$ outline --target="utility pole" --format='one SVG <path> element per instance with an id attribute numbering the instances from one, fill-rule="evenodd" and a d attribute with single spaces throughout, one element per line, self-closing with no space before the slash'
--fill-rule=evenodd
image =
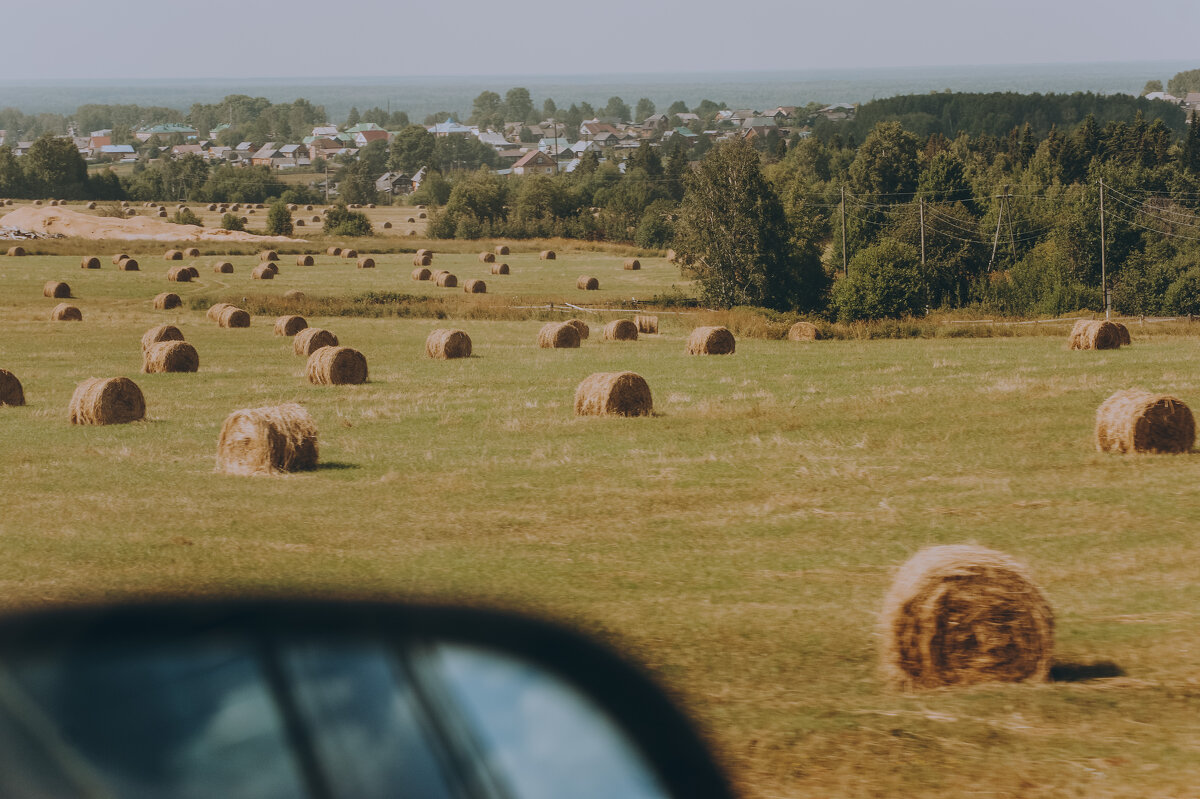
<path id="1" fill-rule="evenodd" d="M 993 247 L 991 257 L 989 261 L 988 270 L 990 273 L 996 255 L 998 244 L 998 238 L 1004 214 L 1004 206 L 1003 197 L 1000 197 L 1001 201 L 1000 209 L 997 221 L 996 229 L 994 234 Z"/>
<path id="2" fill-rule="evenodd" d="M 846 246 L 846 232 L 845 209 L 845 190 L 843 184 L 841 190 L 840 214 L 841 222 L 841 232 L 843 256 L 843 275 L 848 277 L 848 260 Z"/>
<path id="3" fill-rule="evenodd" d="M 923 197 L 919 199 L 920 236 L 921 250 L 921 262 L 923 268 L 926 264 L 925 231 L 924 216 L 924 202 Z"/>
<path id="4" fill-rule="evenodd" d="M 1111 311 L 1106 276 L 1106 247 L 1105 224 L 1104 201 L 1104 184 L 1102 176 L 1099 182 L 1100 231 L 1101 235 L 1100 247 L 1101 251 L 1102 283 L 1102 294 L 1106 320 L 1111 319 Z"/>

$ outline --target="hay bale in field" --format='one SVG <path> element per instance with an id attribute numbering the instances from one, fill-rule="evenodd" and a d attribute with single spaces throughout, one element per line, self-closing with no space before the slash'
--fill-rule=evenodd
<path id="1" fill-rule="evenodd" d="M 298 205 L 290 203 L 285 206 L 289 212 L 294 212 L 298 210 Z"/>
<path id="2" fill-rule="evenodd" d="M 113 255 L 111 261 L 113 265 L 119 265 L 121 261 L 129 258 L 130 256 L 125 253 L 118 253 Z"/>
<path id="3" fill-rule="evenodd" d="M 579 319 L 571 319 L 566 321 L 566 323 L 575 327 L 579 334 L 581 340 L 587 340 L 590 336 L 590 328 L 587 323 Z"/>
<path id="4" fill-rule="evenodd" d="M 163 210 L 159 210 L 157 213 L 157 217 L 161 218 L 165 218 L 169 217 L 165 209 Z"/>
<path id="5" fill-rule="evenodd" d="M 314 468 L 318 461 L 318 435 L 316 425 L 305 409 L 298 404 L 290 403 L 278 406 L 236 410 L 224 420 L 219 437 L 216 469 L 220 472 L 238 475 L 270 474 L 296 471 Z"/>
<path id="6" fill-rule="evenodd" d="M 418 215 L 420 219 L 424 219 L 427 218 L 427 214 L 424 212 L 422 212 Z"/>
<path id="7" fill-rule="evenodd" d="M 256 266 L 252 271 L 252 279 L 261 280 L 269 280 L 274 278 L 278 270 L 270 262 L 264 262 Z"/>
<path id="8" fill-rule="evenodd" d="M 315 264 L 315 260 L 312 255 L 305 254 L 303 255 L 298 255 L 296 259 L 296 264 L 299 266 L 312 266 Z"/>
<path id="9" fill-rule="evenodd" d="M 475 279 L 469 279 L 465 281 L 463 285 L 465 293 L 478 294 L 486 293 L 487 288 L 485 283 L 483 280 Z"/>
<path id="10" fill-rule="evenodd" d="M 412 279 L 416 281 L 425 281 L 429 280 L 432 274 L 431 270 L 426 267 L 422 266 L 413 270 L 412 275 Z"/>
<path id="11" fill-rule="evenodd" d="M 19 245 L 10 247 L 7 251 L 7 255 L 11 257 L 19 257 L 27 255 L 25 248 Z"/>
<path id="12" fill-rule="evenodd" d="M 635 258 L 624 259 L 623 266 L 624 270 L 631 270 L 635 271 L 641 269 L 641 265 L 639 260 Z"/>
<path id="13" fill-rule="evenodd" d="M 186 267 L 186 269 L 190 274 L 193 280 L 199 279 L 200 273 L 197 267 L 193 266 Z"/>
<path id="14" fill-rule="evenodd" d="M 152 344 L 170 341 L 185 341 L 184 337 L 181 331 L 173 325 L 166 324 L 153 327 L 146 331 L 141 338 L 141 348 L 144 354 Z"/>
<path id="15" fill-rule="evenodd" d="M 310 212 L 314 210 L 314 206 L 310 204 L 305 206 L 305 210 Z"/>
<path id="16" fill-rule="evenodd" d="M 101 262 L 98 257 L 90 256 L 84 256 L 81 260 L 81 269 L 101 269 Z"/>
<path id="17" fill-rule="evenodd" d="M 311 217 L 311 222 L 316 223 L 318 223 L 322 221 L 321 217 L 317 215 L 315 215 Z"/>
<path id="18" fill-rule="evenodd" d="M 1194 418 L 1188 406 L 1173 396 L 1154 394 L 1137 388 L 1113 393 L 1097 410 L 1095 424 L 1095 438 L 1097 449 L 1102 452 L 1139 453 L 1172 453 L 1189 452 L 1194 446 L 1196 433 Z"/>
<path id="19" fill-rule="evenodd" d="M 925 688 L 993 682 L 1043 681 L 1048 677 L 1053 652 L 1054 624 L 1050 606 L 1023 566 L 1005 554 L 976 546 L 940 546 L 924 549 L 900 568 L 884 601 L 881 619 L 882 665 L 889 682 L 901 688 Z"/>
<path id="20" fill-rule="evenodd" d="M 221 310 L 217 320 L 220 327 L 225 328 L 248 328 L 250 325 L 251 318 L 248 312 L 235 306 L 228 305 Z"/>
<path id="21" fill-rule="evenodd" d="M 639 333 L 650 334 L 657 334 L 659 330 L 658 316 L 640 315 L 635 315 L 633 322 L 637 325 Z"/>
<path id="22" fill-rule="evenodd" d="M 184 250 L 184 256 L 187 258 L 196 258 L 200 257 L 200 249 L 193 247 Z"/>
<path id="23" fill-rule="evenodd" d="M 158 310 L 168 310 L 182 306 L 182 301 L 179 295 L 171 292 L 164 292 L 155 296 L 153 302 L 153 307 Z"/>
<path id="24" fill-rule="evenodd" d="M 183 260 L 183 253 L 179 250 L 172 249 L 166 251 L 164 254 L 164 259 L 170 261 Z"/>
<path id="25" fill-rule="evenodd" d="M 214 203 L 210 203 L 207 207 L 208 212 L 214 212 L 218 210 L 218 205 Z"/>
<path id="26" fill-rule="evenodd" d="M 500 256 L 505 256 L 510 254 L 510 248 L 506 245 L 501 244 L 494 247 L 494 254 Z"/>
<path id="27" fill-rule="evenodd" d="M 299 290 L 287 290 L 283 295 L 284 299 L 296 301 L 304 300 L 306 297 L 305 293 Z"/>
<path id="28" fill-rule="evenodd" d="M 90 201 L 85 206 L 87 210 L 95 210 L 97 206 L 95 202 L 94 201 Z"/>
<path id="29" fill-rule="evenodd" d="M 1131 337 L 1128 329 L 1125 324 L 1118 322 L 1114 322 L 1119 334 L 1119 338 L 1121 346 L 1127 346 L 1131 345 Z"/>
<path id="30" fill-rule="evenodd" d="M 307 327 L 299 331 L 293 338 L 293 350 L 296 355 L 307 357 L 317 350 L 323 347 L 336 347 L 339 343 L 337 336 L 327 330 L 320 328 Z"/>
<path id="31" fill-rule="evenodd" d="M 432 257 L 428 255 L 415 255 L 413 261 L 414 266 L 421 267 L 429 267 L 432 263 Z"/>
<path id="32" fill-rule="evenodd" d="M 599 282 L 597 278 L 589 276 L 580 276 L 577 280 L 577 288 L 580 290 L 599 290 Z"/>
<path id="33" fill-rule="evenodd" d="M 408 217 L 406 221 L 411 224 L 416 222 L 416 219 L 412 217 Z M 409 235 L 414 235 L 416 231 L 412 231 Z"/>
<path id="34" fill-rule="evenodd" d="M 556 260 L 556 255 L 555 251 L 551 250 L 545 250 L 540 253 L 539 258 L 542 260 Z"/>
<path id="35" fill-rule="evenodd" d="M 626 319 L 619 319 L 606 324 L 603 329 L 603 336 L 605 340 L 624 341 L 630 341 L 638 339 L 638 327 L 633 321 Z"/>
<path id="36" fill-rule="evenodd" d="M 127 257 L 118 262 L 118 270 L 123 271 L 131 272 L 134 271 L 139 271 L 139 264 L 135 259 Z"/>
<path id="37" fill-rule="evenodd" d="M 58 281 L 49 281 L 44 284 L 43 291 L 43 296 L 50 298 L 68 298 L 72 295 L 69 285 L 64 282 Z"/>
<path id="38" fill-rule="evenodd" d="M 219 322 L 221 313 L 227 308 L 232 306 L 228 303 L 215 303 L 206 310 L 206 318 L 214 322 Z"/>
<path id="39" fill-rule="evenodd" d="M 304 219 L 297 219 L 294 223 L 294 227 L 302 227 L 308 225 Z"/>
<path id="40" fill-rule="evenodd" d="M 295 315 L 286 315 L 277 318 L 274 325 L 274 334 L 277 336 L 293 336 L 308 327 L 307 321 L 301 316 Z"/>
<path id="41" fill-rule="evenodd" d="M 580 334 L 576 327 L 566 322 L 560 323 L 551 322 L 544 325 L 539 332 L 537 341 L 540 348 L 578 348 L 580 344 Z"/>
<path id="42" fill-rule="evenodd" d="M 71 424 L 92 425 L 123 424 L 143 419 L 145 415 L 145 401 L 141 390 L 133 381 L 123 377 L 111 378 L 90 378 L 77 385 L 71 399 L 68 416 Z"/>
<path id="43" fill-rule="evenodd" d="M 260 262 L 271 262 L 280 260 L 277 252 L 273 250 L 263 250 L 258 255 Z"/>
<path id="44" fill-rule="evenodd" d="M 579 384 L 575 395 L 574 412 L 580 416 L 591 415 L 650 416 L 653 411 L 652 397 L 648 384 L 639 374 L 627 372 L 594 373 Z"/>
<path id="45" fill-rule="evenodd" d="M 387 221 L 383 223 L 383 228 L 386 229 L 391 229 L 393 224 L 389 221 Z"/>
<path id="46" fill-rule="evenodd" d="M 498 275 L 506 275 L 510 274 L 510 269 L 508 263 L 499 263 L 497 264 L 493 264 L 491 268 L 491 274 Z"/>
<path id="47" fill-rule="evenodd" d="M 358 259 L 357 264 L 357 268 L 362 269 L 373 269 L 376 265 L 374 259 L 370 257 L 363 257 Z"/>
<path id="48" fill-rule="evenodd" d="M 1072 329 L 1069 341 L 1069 350 L 1095 350 L 1118 349 L 1121 344 L 1121 337 L 1120 332 L 1116 325 L 1108 321 L 1078 320 Z"/>
<path id="49" fill-rule="evenodd" d="M 144 361 L 142 369 L 143 373 L 183 373 L 198 372 L 199 358 L 196 349 L 190 344 L 181 340 L 167 341 L 152 344 L 144 350 Z"/>
<path id="50" fill-rule="evenodd" d="M 17 377 L 12 372 L 0 368 L 0 406 L 24 406 L 25 402 L 22 385 Z"/>
<path id="51" fill-rule="evenodd" d="M 436 274 L 436 286 L 444 288 L 452 288 L 457 286 L 457 277 L 451 273 L 447 272 L 441 272 Z"/>
<path id="52" fill-rule="evenodd" d="M 359 256 L 357 251 L 353 249 L 343 249 L 341 253 L 341 257 L 347 259 L 357 259 Z"/>
<path id="53" fill-rule="evenodd" d="M 415 256 L 419 257 L 423 257 L 427 256 L 431 259 L 434 255 L 434 252 L 430 249 L 422 248 L 415 251 Z"/>
<path id="54" fill-rule="evenodd" d="M 224 261 L 213 264 L 212 269 L 214 273 L 229 274 L 234 272 L 234 268 L 231 262 Z"/>
<path id="55" fill-rule="evenodd" d="M 40 200 L 35 200 L 33 204 L 35 205 L 33 206 L 42 206 L 44 201 Z"/>
<path id="56" fill-rule="evenodd" d="M 306 375 L 309 382 L 315 385 L 358 385 L 366 382 L 368 377 L 367 361 L 360 351 L 347 347 L 335 346 L 326 346 L 315 350 L 308 358 L 306 366 Z"/>
<path id="57" fill-rule="evenodd" d="M 478 254 L 478 260 L 483 263 L 495 263 L 495 254 L 491 252 L 482 252 Z"/>
<path id="58" fill-rule="evenodd" d="M 735 352 L 736 343 L 733 334 L 726 328 L 722 326 L 703 326 L 694 329 L 687 340 L 687 353 L 691 355 L 720 355 L 731 354 Z"/>
<path id="59" fill-rule="evenodd" d="M 800 321 L 792 325 L 789 329 L 787 339 L 793 341 L 813 341 L 821 339 L 820 330 L 812 323 Z"/>
<path id="60" fill-rule="evenodd" d="M 427 338 L 425 347 L 426 355 L 431 358 L 438 359 L 449 359 L 470 357 L 472 350 L 472 342 L 468 334 L 464 331 L 456 329 L 434 329 Z"/>
<path id="61" fill-rule="evenodd" d="M 192 273 L 190 267 L 176 266 L 169 269 L 167 277 L 170 282 L 190 282 L 192 279 Z"/>
<path id="62" fill-rule="evenodd" d="M 327 255 L 332 256 L 341 256 L 342 248 L 334 246 L 327 248 Z"/>

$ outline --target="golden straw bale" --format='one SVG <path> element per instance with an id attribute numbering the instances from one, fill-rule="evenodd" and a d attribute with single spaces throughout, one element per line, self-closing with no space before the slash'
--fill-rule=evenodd
<path id="1" fill-rule="evenodd" d="M 252 278 L 258 280 L 269 280 L 274 278 L 277 273 L 277 271 L 273 264 L 264 262 L 257 265 L 252 271 Z"/>
<path id="2" fill-rule="evenodd" d="M 174 266 L 169 269 L 167 277 L 170 282 L 190 282 L 192 278 L 192 274 L 190 268 L 182 266 Z"/>
<path id="3" fill-rule="evenodd" d="M 457 280 L 456 276 L 448 272 L 441 272 L 436 275 L 436 286 L 444 288 L 452 288 L 457 286 Z"/>
<path id="4" fill-rule="evenodd" d="M 0 406 L 25 406 L 25 400 L 22 386 L 18 378 L 12 372 L 0 368 Z"/>
<path id="5" fill-rule="evenodd" d="M 308 358 L 306 365 L 306 375 L 309 382 L 315 385 L 358 385 L 366 382 L 368 377 L 367 361 L 360 351 L 347 347 L 335 346 L 327 346 L 316 349 Z"/>
<path id="6" fill-rule="evenodd" d="M 231 262 L 224 261 L 213 264 L 212 269 L 214 273 L 229 274 L 234 272 L 234 268 Z"/>
<path id="7" fill-rule="evenodd" d="M 500 256 L 505 256 L 510 254 L 510 250 L 508 246 L 500 244 L 502 245 L 496 245 L 494 249 L 494 254 Z"/>
<path id="8" fill-rule="evenodd" d="M 1003 553 L 975 546 L 938 546 L 922 550 L 900 568 L 884 601 L 881 617 L 882 667 L 890 683 L 900 688 L 925 688 L 993 682 L 1045 681 L 1050 671 L 1054 645 L 1054 620 L 1050 606 L 1023 566 Z"/>
<path id="9" fill-rule="evenodd" d="M 219 322 L 221 313 L 227 308 L 232 306 L 228 303 L 215 303 L 206 310 L 206 316 L 210 321 Z"/>
<path id="10" fill-rule="evenodd" d="M 429 267 L 432 263 L 432 256 L 426 255 L 415 255 L 413 261 L 414 266 L 423 267 Z"/>
<path id="11" fill-rule="evenodd" d="M 556 260 L 556 255 L 555 251 L 551 250 L 545 250 L 540 253 L 539 258 L 542 260 Z"/>
<path id="12" fill-rule="evenodd" d="M 219 326 L 223 328 L 249 328 L 251 319 L 248 312 L 235 306 L 229 305 L 222 309 L 218 318 Z"/>
<path id="13" fill-rule="evenodd" d="M 81 260 L 81 269 L 101 269 L 101 262 L 98 257 L 90 256 L 84 256 Z"/>
<path id="14" fill-rule="evenodd" d="M 190 274 L 193 280 L 199 279 L 200 275 L 198 268 L 194 266 L 185 267 Z"/>
<path id="15" fill-rule="evenodd" d="M 706 326 L 694 329 L 687 340 L 687 353 L 691 355 L 716 355 L 733 354 L 735 350 L 735 339 L 732 333 L 726 328 L 722 326 Z"/>
<path id="16" fill-rule="evenodd" d="M 50 317 L 51 321 L 82 321 L 82 314 L 78 307 L 65 303 L 60 303 L 52 309 Z"/>
<path id="17" fill-rule="evenodd" d="M 144 353 L 151 345 L 162 342 L 173 341 L 185 341 L 184 337 L 181 331 L 176 326 L 167 324 L 154 327 L 146 331 L 141 338 L 141 348 Z"/>
<path id="18" fill-rule="evenodd" d="M 577 280 L 577 288 L 580 290 L 598 290 L 600 286 L 597 278 L 589 276 L 580 276 Z"/>
<path id="19" fill-rule="evenodd" d="M 635 315 L 633 322 L 637 325 L 639 333 L 652 334 L 657 334 L 659 331 L 659 322 L 657 316 L 643 315 Z"/>
<path id="20" fill-rule="evenodd" d="M 1120 332 L 1116 325 L 1108 321 L 1078 320 L 1072 330 L 1069 342 L 1069 350 L 1095 350 L 1118 349 L 1121 344 L 1121 337 Z"/>
<path id="21" fill-rule="evenodd" d="M 193 247 L 184 249 L 184 257 L 189 258 L 196 258 L 200 257 L 200 249 Z"/>
<path id="22" fill-rule="evenodd" d="M 259 258 L 261 262 L 276 261 L 280 260 L 277 252 L 273 250 L 264 250 L 259 253 Z"/>
<path id="23" fill-rule="evenodd" d="M 118 265 L 121 261 L 130 257 L 127 253 L 118 253 L 113 255 L 111 261 L 113 265 Z"/>
<path id="24" fill-rule="evenodd" d="M 183 253 L 179 250 L 172 249 L 166 251 L 164 255 L 164 259 L 170 261 L 179 260 L 183 260 Z"/>
<path id="25" fill-rule="evenodd" d="M 293 203 L 288 203 L 286 207 L 288 211 L 293 212 L 298 210 L 298 205 Z"/>
<path id="26" fill-rule="evenodd" d="M 639 260 L 635 258 L 625 259 L 622 267 L 626 270 L 639 270 L 642 268 Z"/>
<path id="27" fill-rule="evenodd" d="M 334 246 L 327 248 L 327 255 L 332 256 L 340 256 L 342 248 Z M 318 220 L 313 219 L 317 222 Z"/>
<path id="28" fill-rule="evenodd" d="M 314 223 L 318 223 L 322 221 L 321 216 L 317 215 L 313 215 L 310 221 Z M 338 253 L 329 253 L 336 255 Z M 330 248 L 333 249 L 341 249 L 339 248 Z"/>
<path id="29" fill-rule="evenodd" d="M 314 266 L 315 261 L 312 255 L 305 254 L 301 255 L 298 255 L 296 259 L 296 264 L 299 266 Z"/>
<path id="30" fill-rule="evenodd" d="M 300 227 L 308 225 L 304 219 L 296 219 L 294 223 L 294 227 Z"/>
<path id="31" fill-rule="evenodd" d="M 121 271 L 139 271 L 139 264 L 134 258 L 125 258 L 118 262 L 118 269 Z"/>
<path id="32" fill-rule="evenodd" d="M 279 406 L 237 410 L 231 413 L 223 423 L 219 438 L 216 468 L 218 472 L 239 475 L 270 474 L 296 471 L 315 468 L 318 461 L 318 435 L 316 425 L 305 409 L 297 404 L 290 403 Z"/>
<path id="33" fill-rule="evenodd" d="M 293 336 L 308 327 L 307 321 L 302 316 L 294 315 L 285 315 L 277 318 L 274 325 L 274 334 L 277 336 L 284 336 L 288 337 Z"/>
<path id="34" fill-rule="evenodd" d="M 1119 334 L 1120 346 L 1127 346 L 1131 345 L 1131 337 L 1128 329 L 1125 324 L 1118 322 L 1114 322 Z"/>
<path id="35" fill-rule="evenodd" d="M 339 343 L 337 336 L 331 332 L 321 328 L 307 327 L 299 331 L 293 338 L 293 350 L 296 355 L 307 357 L 317 350 L 323 347 L 336 347 Z"/>
<path id="36" fill-rule="evenodd" d="M 486 293 L 486 285 L 483 280 L 475 279 L 469 279 L 464 282 L 463 286 L 466 293 L 477 293 L 481 294 Z"/>
<path id="37" fill-rule="evenodd" d="M 425 267 L 418 267 L 412 271 L 412 279 L 416 281 L 426 281 L 430 279 L 431 275 L 431 270 Z"/>
<path id="38" fill-rule="evenodd" d="M 812 323 L 800 321 L 796 323 L 789 328 L 788 335 L 788 340 L 795 341 L 810 341 L 819 340 L 821 337 L 819 329 Z"/>
<path id="39" fill-rule="evenodd" d="M 18 245 L 8 248 L 7 253 L 8 256 L 15 257 L 26 256 L 26 251 L 24 247 Z"/>
<path id="40" fill-rule="evenodd" d="M 619 319 L 608 323 L 604 326 L 603 333 L 604 339 L 618 341 L 630 341 L 637 340 L 638 336 L 638 327 L 633 321 L 626 319 Z"/>
<path id="41" fill-rule="evenodd" d="M 427 338 L 425 348 L 428 357 L 438 359 L 470 358 L 472 351 L 472 342 L 468 334 L 464 331 L 456 329 L 434 329 Z"/>
<path id="42" fill-rule="evenodd" d="M 580 335 L 576 327 L 566 322 L 560 323 L 551 322 L 546 324 L 540 329 L 537 340 L 539 348 L 578 348 L 580 344 Z"/>
<path id="43" fill-rule="evenodd" d="M 294 289 L 286 291 L 283 295 L 284 299 L 296 301 L 304 300 L 306 297 L 305 293 L 299 290 Z"/>
<path id="44" fill-rule="evenodd" d="M 491 268 L 491 274 L 498 275 L 506 275 L 510 274 L 510 269 L 508 263 L 499 263 L 497 264 L 493 264 Z"/>
<path id="45" fill-rule="evenodd" d="M 358 252 L 353 249 L 343 249 L 341 253 L 341 257 L 348 259 L 358 259 Z"/>
<path id="46" fill-rule="evenodd" d="M 95 202 L 94 201 L 90 201 L 85 206 L 87 210 L 95 210 L 97 206 Z"/>
<path id="47" fill-rule="evenodd" d="M 586 322 L 579 319 L 571 319 L 566 321 L 566 324 L 569 324 L 576 328 L 579 333 L 581 341 L 590 338 L 590 329 Z"/>
<path id="48" fill-rule="evenodd" d="M 628 372 L 594 373 L 579 384 L 575 396 L 574 408 L 576 416 L 593 415 L 648 416 L 653 412 L 652 396 L 648 384 L 639 374 Z"/>
<path id="49" fill-rule="evenodd" d="M 56 281 L 49 281 L 44 284 L 43 291 L 44 297 L 53 298 L 68 298 L 72 295 L 69 285 L 64 282 Z"/>
<path id="50" fill-rule="evenodd" d="M 144 361 L 142 369 L 143 373 L 185 373 L 198 371 L 199 361 L 198 353 L 192 345 L 182 340 L 176 341 L 166 341 L 152 344 L 144 350 Z"/>
<path id="51" fill-rule="evenodd" d="M 370 257 L 363 257 L 358 259 L 357 264 L 357 268 L 362 269 L 373 269 L 376 265 L 374 259 Z"/>
<path id="52" fill-rule="evenodd" d="M 127 423 L 143 419 L 145 415 L 145 401 L 141 390 L 133 381 L 123 377 L 111 378 L 90 378 L 77 385 L 71 399 L 69 409 L 69 423 L 81 425 L 102 425 Z"/>
<path id="53" fill-rule="evenodd" d="M 1095 425 L 1095 438 L 1097 449 L 1102 452 L 1139 453 L 1172 453 L 1189 452 L 1194 445 L 1196 432 L 1194 418 L 1188 406 L 1173 396 L 1156 394 L 1138 389 L 1115 392 L 1097 409 Z"/>
<path id="54" fill-rule="evenodd" d="M 430 258 L 434 258 L 434 253 L 431 249 L 424 248 L 416 250 L 415 256 L 422 257 L 427 256 Z"/>
<path id="55" fill-rule="evenodd" d="M 153 303 L 153 307 L 158 310 L 168 310 L 182 306 L 182 301 L 179 295 L 171 292 L 164 292 L 155 296 Z"/>
<path id="56" fill-rule="evenodd" d="M 478 256 L 478 261 L 485 263 L 495 263 L 495 254 L 491 252 L 481 252 Z"/>

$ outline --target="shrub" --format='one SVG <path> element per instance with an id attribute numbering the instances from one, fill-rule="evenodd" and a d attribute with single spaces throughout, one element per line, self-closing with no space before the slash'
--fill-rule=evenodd
<path id="1" fill-rule="evenodd" d="M 889 239 L 885 239 L 856 255 L 849 263 L 849 276 L 837 282 L 833 290 L 833 307 L 840 322 L 846 322 L 864 319 L 895 318 L 919 313 L 922 306 L 923 285 L 921 280 L 919 255 L 914 247 Z"/>
<path id="2" fill-rule="evenodd" d="M 274 236 L 291 236 L 293 232 L 293 225 L 290 212 L 286 203 L 281 200 L 273 204 L 269 209 L 266 221 L 266 234 Z"/>
<path id="3" fill-rule="evenodd" d="M 324 220 L 323 231 L 326 235 L 351 237 L 358 236 L 369 236 L 373 234 L 373 229 L 365 214 L 347 209 L 343 204 L 330 208 Z"/>
<path id="4" fill-rule="evenodd" d="M 188 208 L 185 208 L 176 212 L 169 220 L 174 223 L 184 225 L 190 225 L 201 226 L 202 222 L 198 216 Z"/>
<path id="5" fill-rule="evenodd" d="M 241 217 L 232 213 L 227 213 L 223 215 L 220 225 L 222 229 L 236 231 L 245 231 L 245 226 Z"/>

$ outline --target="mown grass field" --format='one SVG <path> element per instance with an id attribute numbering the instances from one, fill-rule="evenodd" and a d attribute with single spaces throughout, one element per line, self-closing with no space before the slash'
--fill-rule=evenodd
<path id="1" fill-rule="evenodd" d="M 1062 337 L 796 343 L 742 338 L 733 357 L 686 357 L 689 316 L 661 316 L 663 332 L 632 343 L 602 342 L 598 323 L 580 350 L 538 350 L 538 320 L 309 318 L 367 355 L 372 381 L 360 387 L 318 388 L 304 382 L 302 360 L 260 315 L 247 330 L 218 330 L 197 307 L 156 313 L 148 300 L 168 288 L 194 300 L 300 290 L 332 296 L 370 291 L 438 291 L 410 280 L 411 257 L 395 255 L 369 271 L 323 256 L 314 268 L 288 265 L 271 285 L 249 281 L 250 256 L 235 257 L 235 275 L 203 274 L 200 284 L 168 285 L 165 261 L 144 259 L 142 273 L 81 272 L 76 255 L 0 259 L 0 365 L 22 378 L 29 406 L 0 409 L 0 605 L 9 608 L 147 594 L 257 592 L 350 593 L 499 604 L 566 620 L 622 646 L 672 688 L 708 732 L 745 796 L 1192 797 L 1200 779 L 1200 455 L 1128 457 L 1097 454 L 1091 440 L 1094 410 L 1111 392 L 1133 386 L 1173 392 L 1200 411 L 1200 346 L 1191 336 L 1155 335 L 1115 352 L 1068 352 Z M 879 680 L 875 621 L 893 570 L 922 546 L 965 541 L 1001 549 L 1028 563 L 1056 611 L 1060 682 L 901 694 Z M 302 401 L 320 426 L 322 468 L 282 478 L 236 478 L 213 473 L 218 429 L 231 409 Z M 512 296 L 574 300 L 576 274 L 597 273 L 609 302 L 669 288 L 679 275 L 661 261 L 629 274 L 608 254 L 568 254 L 550 266 L 526 254 L 505 258 L 515 269 L 477 302 Z M 65 419 L 71 391 L 86 376 L 134 377 L 146 394 L 149 421 L 118 427 L 72 428 Z M 642 373 L 653 390 L 657 416 L 640 420 L 573 417 L 573 389 L 588 373 L 622 369 Z M 163 322 L 176 323 L 201 354 L 198 375 L 139 375 L 141 332 Z M 468 330 L 476 357 L 436 363 L 422 356 L 425 334 L 446 323 Z M 85 321 L 51 324 L 40 286 L 49 278 L 69 281 Z M 488 269 L 466 253 L 434 260 L 464 280 Z"/>

